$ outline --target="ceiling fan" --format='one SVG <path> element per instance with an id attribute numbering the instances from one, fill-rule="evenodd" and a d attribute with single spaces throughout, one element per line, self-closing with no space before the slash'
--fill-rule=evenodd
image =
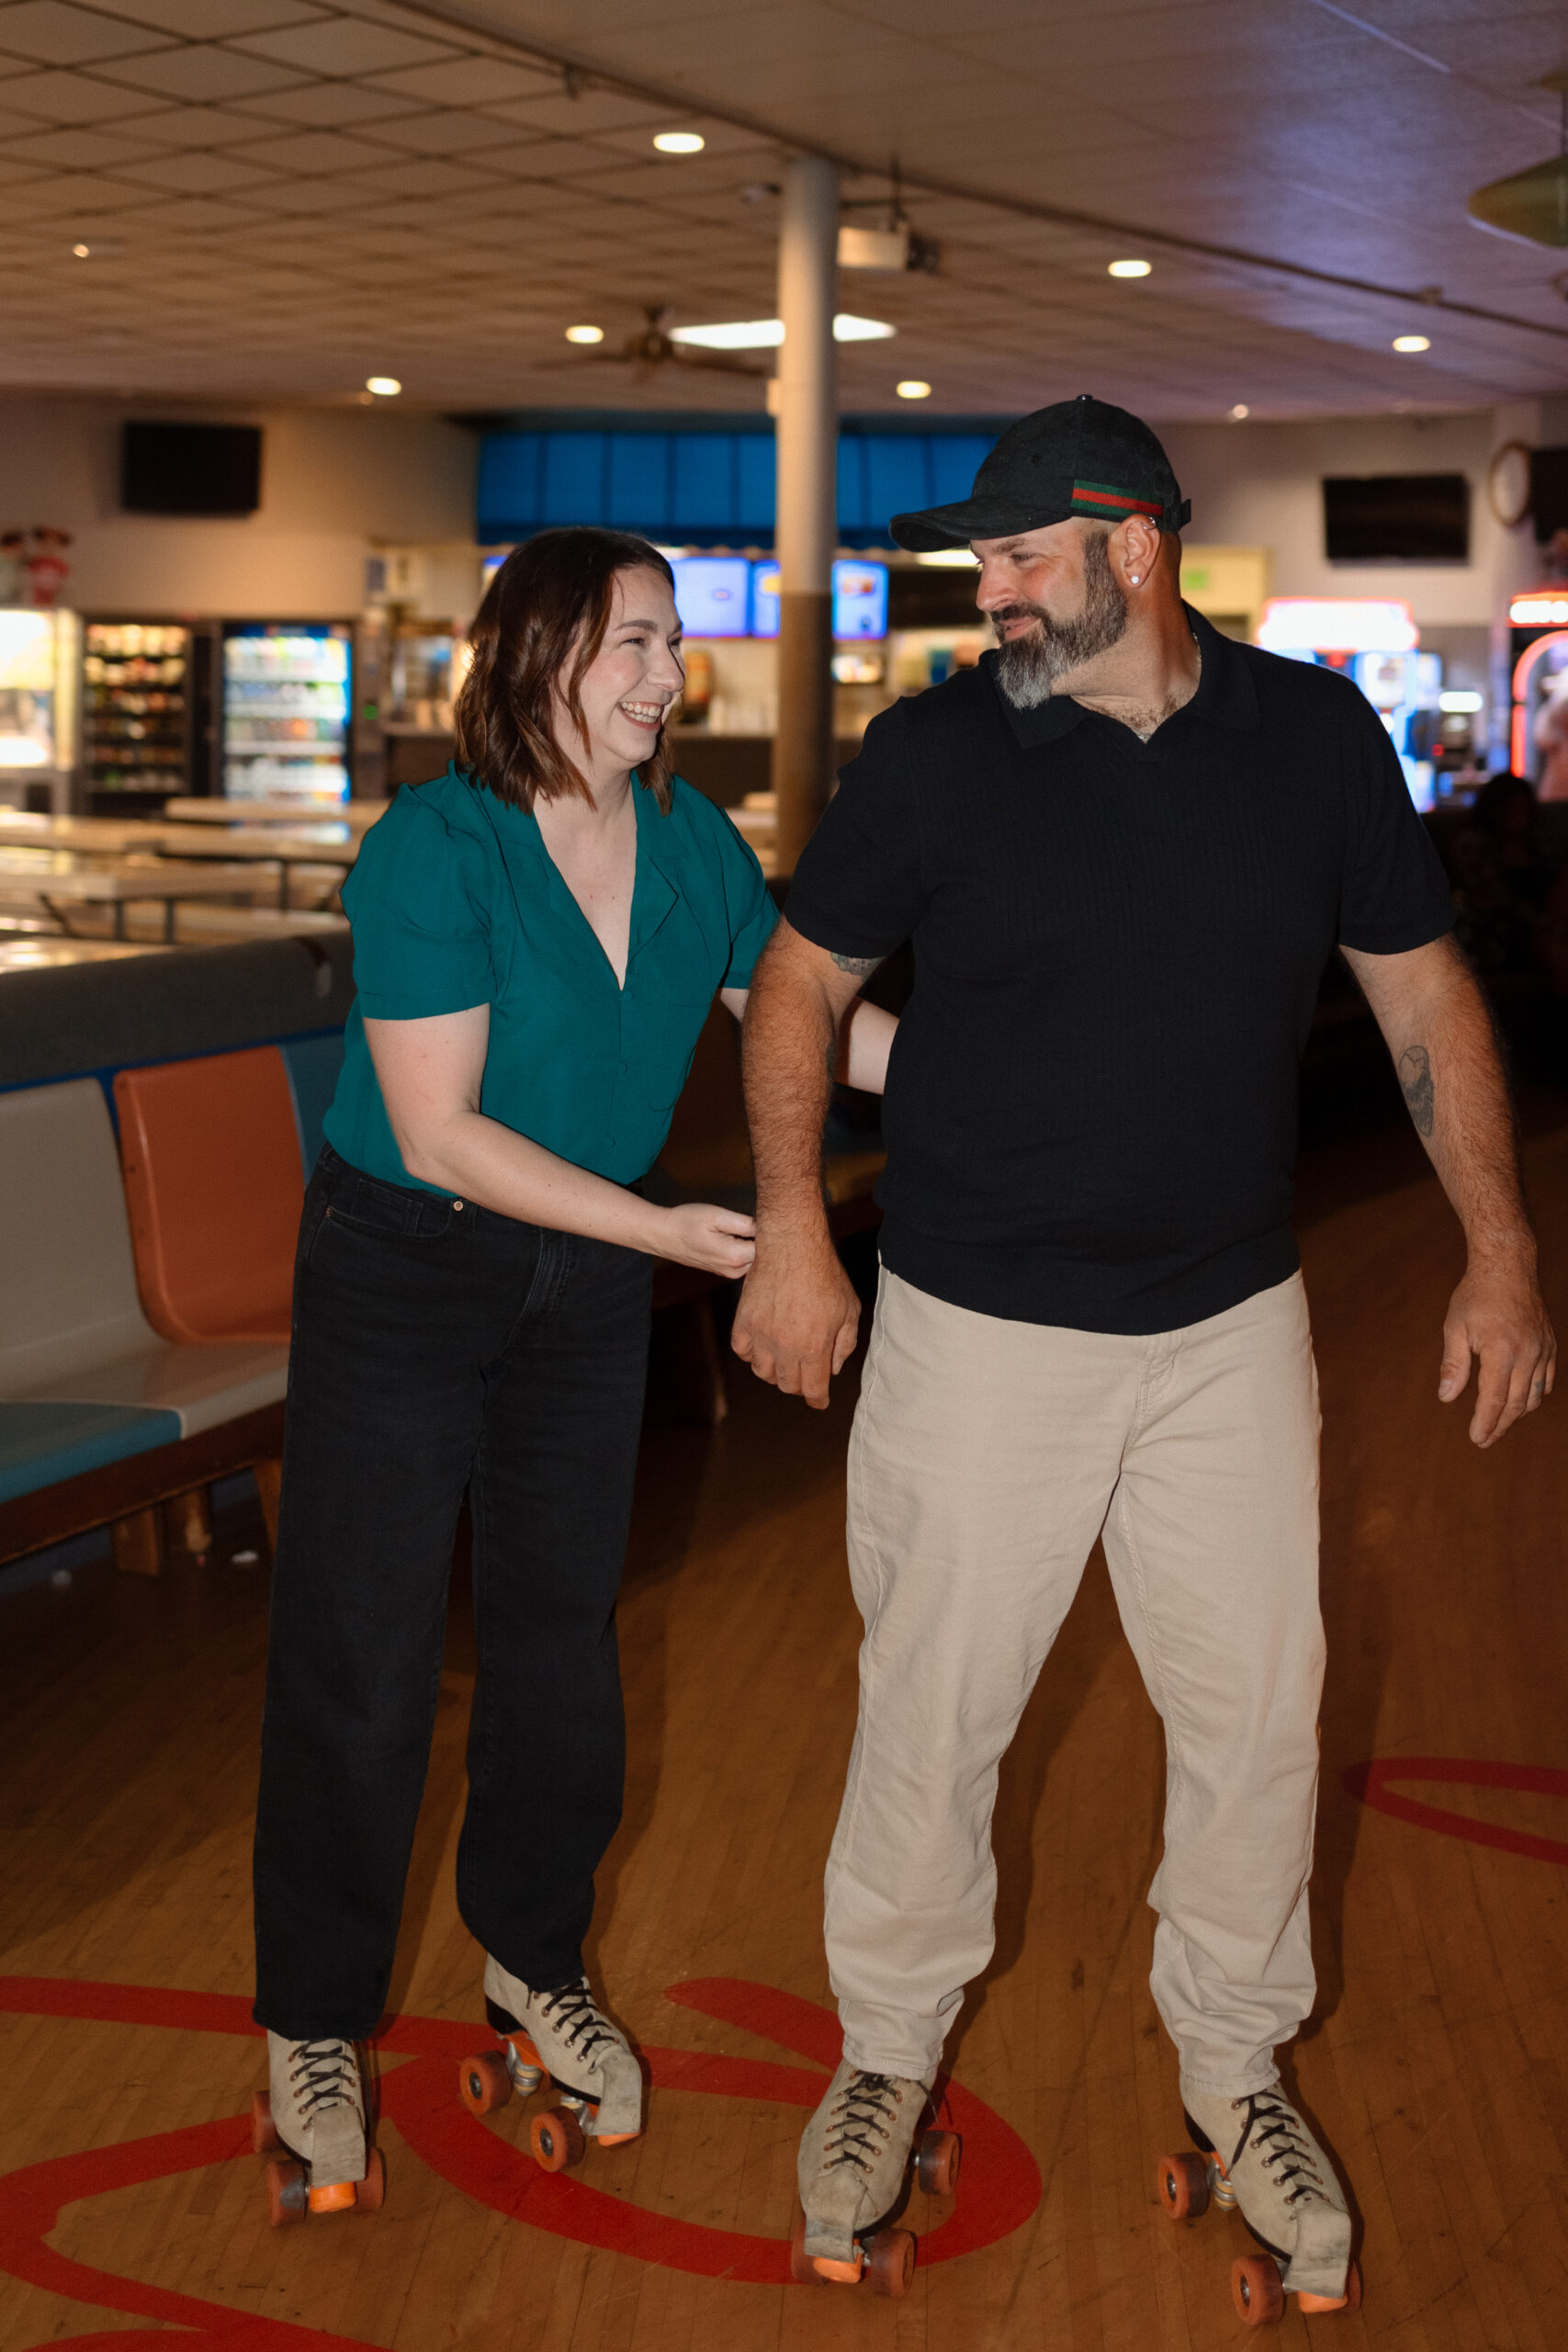
<path id="1" fill-rule="evenodd" d="M 773 372 L 771 367 L 759 366 L 722 351 L 677 344 L 667 331 L 675 311 L 668 304 L 644 305 L 645 327 L 627 335 L 617 347 L 581 347 L 570 358 L 556 357 L 535 364 L 547 368 L 574 368 L 581 364 L 630 366 L 644 381 L 668 364 L 750 378 L 765 378 Z"/>

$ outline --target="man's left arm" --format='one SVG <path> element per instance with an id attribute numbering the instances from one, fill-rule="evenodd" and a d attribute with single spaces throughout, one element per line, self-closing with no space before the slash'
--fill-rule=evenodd
<path id="1" fill-rule="evenodd" d="M 1389 1046 L 1413 1120 L 1465 1233 L 1469 1263 L 1446 1314 L 1438 1396 L 1444 1403 L 1456 1400 L 1468 1385 L 1473 1357 L 1479 1363 L 1477 1397 L 1469 1434 L 1477 1446 L 1488 1448 L 1521 1416 L 1539 1408 L 1554 1385 L 1556 1342 L 1537 1281 L 1535 1238 L 1525 1209 L 1511 1105 L 1486 1005 L 1456 942 L 1447 936 L 1408 952 L 1381 955 L 1343 947 Z"/>

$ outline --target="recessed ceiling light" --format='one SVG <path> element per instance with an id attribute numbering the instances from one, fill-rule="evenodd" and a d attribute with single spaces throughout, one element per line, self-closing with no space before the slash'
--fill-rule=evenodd
<path id="1" fill-rule="evenodd" d="M 398 396 L 402 389 L 400 380 L 389 376 L 373 376 L 366 379 L 365 390 L 375 396 L 388 398 Z"/>
<path id="2" fill-rule="evenodd" d="M 1151 275 L 1152 264 L 1145 259 L 1126 258 L 1112 261 L 1108 266 L 1108 273 L 1114 277 L 1126 279 L 1140 278 Z"/>
<path id="3" fill-rule="evenodd" d="M 566 339 L 573 345 L 596 345 L 604 339 L 604 330 L 599 326 L 586 323 L 570 326 L 565 332 Z"/>
<path id="4" fill-rule="evenodd" d="M 1423 352 L 1430 348 L 1430 339 L 1423 334 L 1410 334 L 1397 336 L 1393 341 L 1393 349 L 1397 352 L 1408 354 Z"/>
<path id="5" fill-rule="evenodd" d="M 704 135 L 691 131 L 666 131 L 655 135 L 652 143 L 661 153 L 682 155 L 693 154 L 703 151 L 705 144 Z"/>
<path id="6" fill-rule="evenodd" d="M 893 338 L 897 331 L 894 324 L 845 313 L 838 313 L 834 319 L 834 337 L 837 342 L 854 342 Z"/>
<path id="7" fill-rule="evenodd" d="M 1250 413 L 1248 404 L 1242 402 L 1237 402 L 1231 407 L 1229 413 L 1231 419 L 1238 421 L 1245 420 Z"/>
<path id="8" fill-rule="evenodd" d="M 89 257 L 91 250 L 90 246 L 85 243 L 77 243 L 72 246 L 73 254 L 79 259 L 85 259 Z"/>
<path id="9" fill-rule="evenodd" d="M 926 380 L 910 379 L 899 381 L 895 388 L 897 396 L 903 400 L 913 401 L 922 400 L 931 396 L 931 387 Z"/>

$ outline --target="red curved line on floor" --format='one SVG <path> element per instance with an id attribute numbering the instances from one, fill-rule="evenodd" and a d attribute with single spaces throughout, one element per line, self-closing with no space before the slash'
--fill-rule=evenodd
<path id="1" fill-rule="evenodd" d="M 64 2205 L 231 2159 L 251 2148 L 249 2116 L 228 2119 L 44 2161 L 0 2178 L 0 2267 L 17 2278 L 73 2301 L 172 2324 L 183 2331 L 179 2336 L 135 2331 L 51 2341 L 50 2352 L 96 2352 L 99 2346 L 173 2348 L 185 2343 L 220 2352 L 378 2352 L 363 2342 L 214 2303 L 77 2262 L 47 2245 Z M 120 1988 L 93 1986 L 92 1994 L 113 1993 Z"/>
<path id="2" fill-rule="evenodd" d="M 787 2247 L 780 2238 L 717 2229 L 652 2212 L 585 2179 L 543 2174 L 525 2154 L 472 2118 L 456 2098 L 454 2065 L 474 2047 L 471 2028 L 432 2018 L 390 2018 L 378 2046 L 413 2060 L 381 2077 L 380 2106 L 424 2163 L 481 2203 L 558 2235 L 697 2276 L 777 2286 L 788 2282 Z M 353 2340 L 205 2302 L 73 2262 L 45 2245 L 62 2204 L 231 2158 L 249 2149 L 249 2119 L 233 2118 L 26 2166 L 0 2186 L 0 2267 L 63 2296 L 195 2330 L 194 2343 L 234 2352 L 367 2352 Z M 989 2107 L 958 2085 L 947 2085 L 943 2114 L 964 2136 L 964 2197 L 946 2221 L 920 2237 L 924 2262 L 948 2261 L 1008 2235 L 1033 2212 L 1042 2192 L 1038 2168 L 1023 2142 Z M 13 1976 L 0 1979 L 0 2009 L 82 2019 L 259 2035 L 242 1997 Z M 838 2063 L 840 2027 L 831 2013 L 782 1991 L 733 1979 L 704 1979 L 673 1989 L 671 1998 L 817 2060 L 823 2070 Z M 713 2053 L 654 2047 L 644 2052 L 656 2087 L 811 2109 L 822 2093 L 827 2072 Z M 116 2338 L 121 2352 L 137 2352 L 142 2330 Z M 97 2336 L 76 2339 L 77 2352 L 97 2352 Z M 614 2165 L 612 2151 L 594 2152 L 593 2165 Z"/>
<path id="3" fill-rule="evenodd" d="M 1371 1808 L 1412 1825 L 1477 1845 L 1557 1865 L 1568 1865 L 1568 1841 L 1547 1838 L 1441 1808 L 1397 1793 L 1392 1784 L 1408 1781 L 1568 1797 L 1568 1769 L 1479 1759 L 1405 1757 L 1373 1759 L 1346 1768 L 1341 1778 L 1348 1792 Z"/>

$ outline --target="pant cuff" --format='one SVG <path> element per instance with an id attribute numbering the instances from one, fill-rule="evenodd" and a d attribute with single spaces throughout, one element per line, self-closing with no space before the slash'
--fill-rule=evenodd
<path id="1" fill-rule="evenodd" d="M 1201 2079 L 1183 2073 L 1180 2078 L 1180 2089 L 1184 2099 L 1190 2091 L 1205 2096 L 1233 2098 L 1249 2096 L 1279 2086 L 1280 2079 L 1277 2067 L 1271 2065 L 1261 2072 L 1256 2070 L 1247 2076 L 1226 2080 Z"/>

